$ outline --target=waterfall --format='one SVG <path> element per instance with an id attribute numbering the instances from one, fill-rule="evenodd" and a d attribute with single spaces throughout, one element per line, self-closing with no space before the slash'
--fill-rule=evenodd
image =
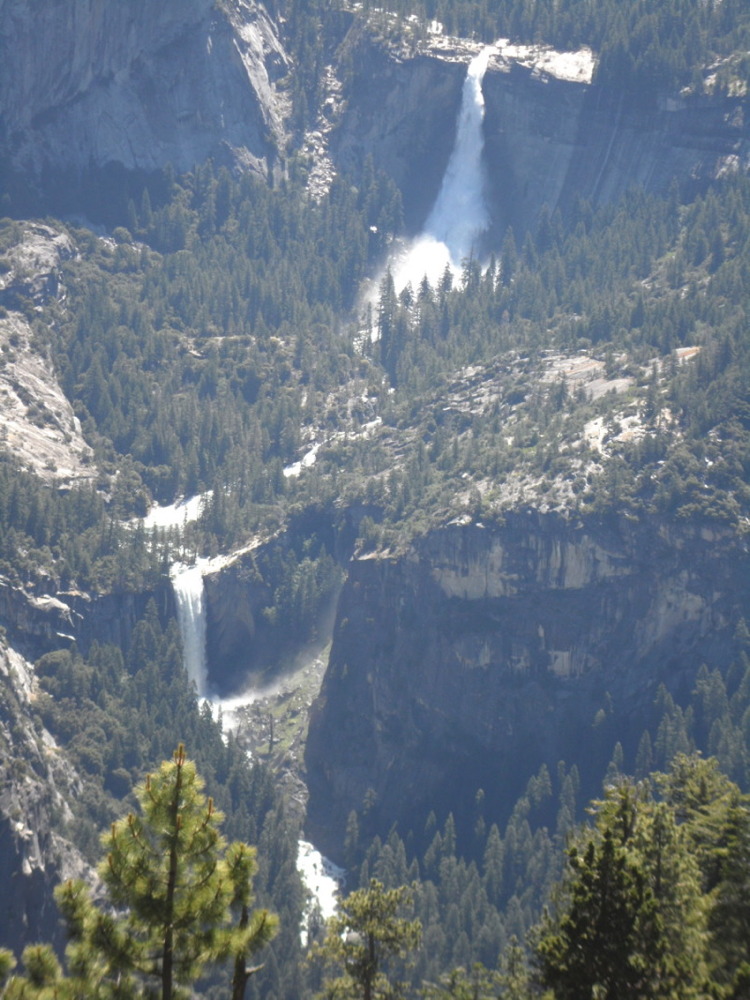
<path id="1" fill-rule="evenodd" d="M 172 568 L 170 575 L 176 602 L 178 619 L 184 654 L 184 665 L 190 681 L 195 684 L 198 696 L 204 698 L 208 695 L 206 652 L 206 623 L 204 609 L 204 593 L 203 570 L 200 565 L 186 566 L 177 562 Z"/>
<path id="2" fill-rule="evenodd" d="M 463 260 L 475 251 L 478 239 L 489 226 L 490 220 L 485 200 L 485 174 L 483 160 L 483 124 L 485 107 L 481 84 L 495 46 L 488 46 L 470 61 L 464 83 L 455 143 L 443 179 L 440 191 L 421 234 L 411 245 L 402 259 L 392 262 L 391 267 L 397 292 L 410 282 L 415 289 L 425 274 L 433 285 L 437 284 L 447 265 L 455 273 L 459 271 Z"/>
<path id="3" fill-rule="evenodd" d="M 238 708 L 252 704 L 255 698 L 270 694 L 271 689 L 246 691 L 243 695 L 227 699 L 209 698 L 206 652 L 206 622 L 204 600 L 204 574 L 221 565 L 224 560 L 220 557 L 214 560 L 202 559 L 190 567 L 178 562 L 172 565 L 170 575 L 176 604 L 178 623 L 183 646 L 184 664 L 189 679 L 195 686 L 199 697 L 208 700 L 215 713 L 223 712 L 222 723 L 229 721 L 229 731 L 232 727 L 232 714 Z M 298 843 L 297 866 L 307 891 L 308 897 L 300 929 L 303 944 L 307 945 L 315 913 L 326 920 L 336 912 L 339 893 L 345 882 L 345 872 L 320 854 L 309 842 L 300 839 Z M 333 613 L 327 631 L 333 630 Z M 309 665 L 304 668 L 306 675 L 311 671 Z"/>

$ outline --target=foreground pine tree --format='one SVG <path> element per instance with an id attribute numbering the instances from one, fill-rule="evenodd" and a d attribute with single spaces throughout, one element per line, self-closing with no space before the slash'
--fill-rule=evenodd
<path id="1" fill-rule="evenodd" d="M 141 809 L 114 824 L 103 840 L 107 854 L 98 872 L 108 892 L 109 902 L 100 904 L 83 882 L 67 882 L 55 892 L 71 938 L 66 953 L 69 974 L 65 978 L 50 949 L 38 946 L 23 952 L 27 975 L 10 980 L 5 997 L 39 1000 L 44 996 L 125 998 L 146 996 L 172 1000 L 189 995 L 189 989 L 210 962 L 234 961 L 233 1000 L 241 1000 L 248 977 L 247 958 L 275 935 L 277 919 L 266 910 L 250 912 L 251 880 L 255 870 L 255 849 L 239 841 L 228 846 L 220 831 L 222 816 L 203 793 L 203 782 L 180 744 L 171 762 L 166 762 L 136 790 Z"/>
<path id="2" fill-rule="evenodd" d="M 412 905 L 412 891 L 406 886 L 386 890 L 379 880 L 371 879 L 368 887 L 354 891 L 340 903 L 339 913 L 328 921 L 326 938 L 312 953 L 333 973 L 326 978 L 320 996 L 326 1000 L 375 1000 L 399 996 L 399 985 L 389 980 L 383 967 L 389 958 L 404 957 L 419 945 L 421 938 L 420 920 L 406 919 L 401 913 Z"/>
<path id="3" fill-rule="evenodd" d="M 677 757 L 670 774 L 654 777 L 662 785 L 667 802 L 654 799 L 650 783 L 633 784 L 625 780 L 609 789 L 603 801 L 595 803 L 596 821 L 568 851 L 568 868 L 558 895 L 557 908 L 543 921 L 535 952 L 542 984 L 552 989 L 555 1000 L 701 1000 L 711 993 L 709 962 L 717 951 L 710 938 L 710 914 L 715 895 L 706 894 L 705 873 L 716 864 L 711 855 L 727 841 L 722 831 L 727 779 L 713 773 L 712 765 L 697 758 Z M 705 799 L 698 810 L 700 828 L 690 816 L 687 803 L 693 799 L 692 787 L 703 788 Z M 712 781 L 717 791 L 709 793 Z"/>

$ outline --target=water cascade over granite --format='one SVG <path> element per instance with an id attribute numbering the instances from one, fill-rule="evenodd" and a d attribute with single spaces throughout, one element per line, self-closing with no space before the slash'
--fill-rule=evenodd
<path id="1" fill-rule="evenodd" d="M 486 181 L 483 153 L 484 144 L 483 127 L 485 108 L 482 84 L 494 47 L 490 46 L 483 49 L 469 64 L 463 88 L 455 141 L 438 196 L 426 222 L 422 233 L 410 246 L 402 259 L 394 261 L 392 269 L 396 289 L 401 290 L 410 282 L 415 289 L 425 275 L 436 286 L 447 267 L 457 274 L 463 261 L 477 252 L 479 240 L 491 223 L 486 201 Z"/>
<path id="2" fill-rule="evenodd" d="M 189 567 L 179 563 L 174 565 L 170 574 L 173 586 L 179 625 L 183 646 L 184 663 L 189 680 L 195 685 L 198 697 L 208 697 L 208 674 L 206 658 L 206 621 L 204 605 L 204 592 L 203 569 L 199 563 Z"/>

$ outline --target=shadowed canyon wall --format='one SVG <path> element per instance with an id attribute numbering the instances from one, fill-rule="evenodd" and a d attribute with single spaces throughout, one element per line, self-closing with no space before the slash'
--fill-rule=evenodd
<path id="1" fill-rule="evenodd" d="M 354 558 L 340 601 L 329 667 L 311 722 L 306 756 L 310 791 L 309 832 L 325 850 L 339 851 L 348 813 L 370 799 L 369 823 L 383 835 L 397 818 L 403 831 L 414 821 L 420 830 L 430 809 L 470 807 L 477 788 L 484 788 L 489 812 L 521 793 L 527 776 L 543 763 L 585 758 L 584 745 L 603 771 L 618 737 L 629 755 L 650 718 L 659 684 L 678 694 L 688 694 L 698 665 L 726 661 L 736 623 L 750 608 L 750 558 L 746 542 L 710 528 L 571 522 L 553 515 L 513 514 L 501 526 L 449 525 L 416 541 L 404 554 Z"/>

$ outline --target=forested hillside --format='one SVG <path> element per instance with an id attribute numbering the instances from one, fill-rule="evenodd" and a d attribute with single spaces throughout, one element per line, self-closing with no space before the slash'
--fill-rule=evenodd
<path id="1" fill-rule="evenodd" d="M 461 774 L 462 801 L 439 797 L 422 815 L 419 789 L 400 789 L 413 811 L 384 818 L 376 789 L 345 780 L 347 827 L 323 830 L 362 906 L 389 889 L 422 931 L 406 931 L 381 971 L 412 997 L 747 997 L 749 976 L 746 901 L 750 776 L 750 593 L 743 583 L 726 595 L 704 550 L 719 543 L 742 574 L 750 522 L 750 184 L 746 130 L 750 76 L 750 13 L 743 2 L 463 0 L 354 5 L 289 0 L 265 11 L 273 24 L 278 116 L 284 120 L 272 170 L 244 169 L 241 157 L 138 173 L 116 164 L 30 177 L 0 175 L 0 583 L 3 655 L 20 652 L 36 666 L 22 696 L 3 673 L 0 762 L 11 805 L 0 809 L 9 844 L 35 822 L 21 814 L 17 789 L 38 779 L 56 787 L 54 826 L 92 865 L 100 860 L 100 834 L 133 805 L 134 788 L 183 742 L 225 817 L 224 833 L 258 847 L 256 902 L 278 913 L 280 929 L 246 988 L 256 998 L 361 995 L 353 961 L 343 970 L 313 906 L 309 961 L 301 929 L 307 896 L 295 867 L 310 775 L 334 770 L 319 730 L 305 760 L 306 729 L 332 709 L 331 671 L 309 716 L 328 657 L 370 713 L 324 731 L 324 738 L 355 738 L 340 755 L 354 767 L 358 741 L 413 737 L 427 768 L 448 775 L 439 736 L 420 732 L 424 718 L 451 718 L 429 677 L 414 704 L 399 677 L 417 669 L 418 655 L 394 662 L 388 689 L 369 647 L 349 653 L 346 636 L 373 635 L 394 655 L 418 616 L 395 587 L 402 567 L 424 574 L 424 592 L 498 642 L 460 645 L 454 669 L 506 683 L 509 704 L 525 683 L 546 711 L 513 745 L 533 747 L 512 761 L 484 759 L 478 732 Z M 381 86 L 417 87 L 428 64 L 458 99 L 456 64 L 501 36 L 519 44 L 594 51 L 594 80 L 575 84 L 603 117 L 656 128 L 665 107 L 712 113 L 700 140 L 716 159 L 713 173 L 675 175 L 668 191 L 635 183 L 620 197 L 570 190 L 514 231 L 500 205 L 481 248 L 431 283 L 396 284 L 398 255 L 410 243 L 408 193 L 357 139 L 336 138 L 361 112 L 352 55 L 373 47 Z M 522 538 L 523 566 L 502 552 L 473 596 L 466 553 L 431 563 L 429 540 L 447 525 L 512 530 L 514 516 L 531 514 L 597 537 L 658 538 L 679 565 L 649 619 L 624 619 L 627 602 L 603 601 L 602 634 L 632 632 L 642 673 L 631 689 L 625 664 L 616 705 L 585 637 L 568 650 L 545 638 L 541 610 L 529 628 L 539 649 L 535 660 L 493 602 L 526 590 L 539 603 L 550 588 L 585 594 L 649 561 L 626 547 L 596 550 L 589 580 L 581 551 L 543 558 Z M 170 582 L 175 565 L 212 559 L 207 651 L 231 648 L 233 656 L 207 664 L 213 692 L 238 692 L 251 662 L 258 700 L 233 724 L 190 687 Z M 581 692 L 597 707 L 577 732 L 565 733 L 566 760 L 551 756 L 553 728 Z M 150 528 L 143 518 L 155 505 L 202 495 L 199 517 Z M 376 609 L 351 561 L 382 568 Z M 495 88 L 540 74 L 497 59 Z M 35 463 L 18 440 L 33 433 L 56 449 Z M 30 943 L 0 918 L 0 946 Z M 226 995 L 227 979 L 199 983 L 203 996 Z M 237 24 L 244 6 L 218 4 Z M 406 706 L 396 726 L 387 699 Z"/>
<path id="2" fill-rule="evenodd" d="M 653 101 L 661 88 L 677 89 L 685 87 L 700 95 L 707 88 L 744 87 L 747 83 L 748 14 L 739 0 L 715 5 L 694 4 L 687 0 L 652 4 L 639 0 L 591 4 L 584 0 L 563 0 L 559 3 L 543 0 L 459 0 L 453 4 L 443 0 L 424 0 L 416 3 L 386 3 L 385 7 L 403 18 L 414 12 L 421 24 L 425 16 L 442 22 L 450 32 L 466 38 L 476 34 L 489 43 L 502 36 L 521 42 L 550 44 L 559 49 L 575 49 L 588 44 L 598 55 L 597 81 L 616 92 L 619 100 Z"/>

